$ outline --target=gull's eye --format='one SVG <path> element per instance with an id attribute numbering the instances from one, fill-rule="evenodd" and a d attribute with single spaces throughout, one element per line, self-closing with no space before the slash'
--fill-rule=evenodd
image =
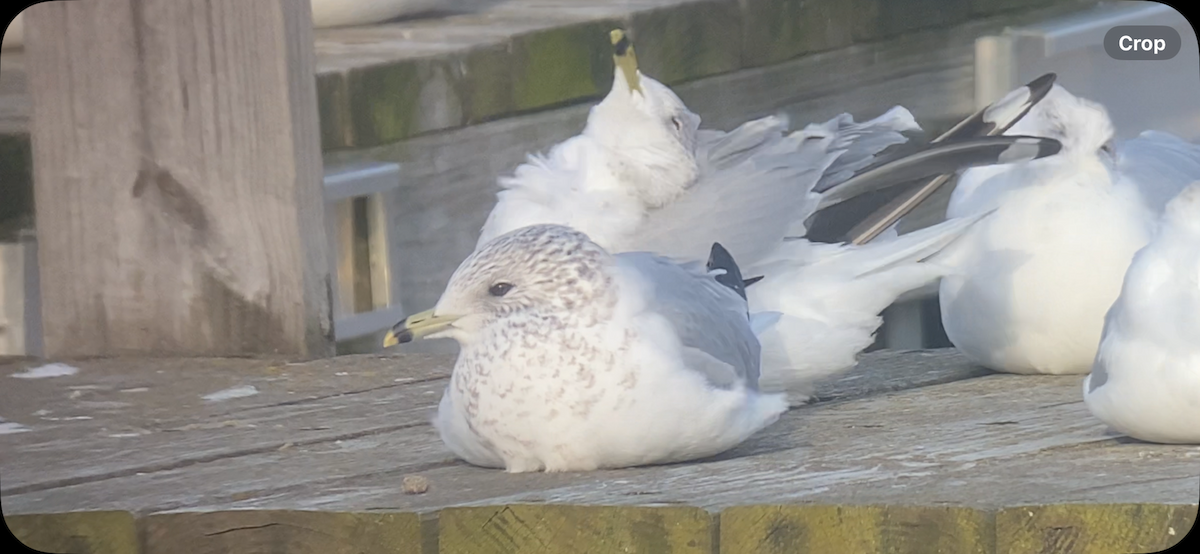
<path id="1" fill-rule="evenodd" d="M 507 294 L 514 286 L 513 284 L 505 282 L 498 282 L 489 287 L 488 291 L 491 296 L 497 297 L 501 297 Z"/>
<path id="2" fill-rule="evenodd" d="M 671 122 L 674 126 L 677 131 L 681 131 L 683 125 L 682 120 L 678 117 L 672 117 Z"/>

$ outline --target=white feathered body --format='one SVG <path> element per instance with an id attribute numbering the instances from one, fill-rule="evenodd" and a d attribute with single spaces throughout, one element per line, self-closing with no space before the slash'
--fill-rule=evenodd
<path id="1" fill-rule="evenodd" d="M 946 214 L 953 218 L 995 209 L 994 213 L 964 235 L 951 249 L 957 271 L 943 279 L 939 288 L 943 322 L 951 342 L 969 358 L 991 369 L 1016 373 L 1082 374 L 1088 370 L 1099 340 L 1104 314 L 1119 293 L 1122 277 L 1134 253 L 1148 242 L 1154 219 L 1133 187 L 1112 180 L 1109 169 L 1096 159 L 1082 161 L 1052 158 L 1021 171 L 1011 171 L 992 179 L 981 179 L 974 169 L 966 174 Z"/>
<path id="2" fill-rule="evenodd" d="M 687 353 L 668 320 L 647 308 L 648 292 L 636 274 L 612 267 L 615 286 L 611 303 L 601 303 L 597 309 L 563 311 L 522 320 L 520 341 L 503 335 L 506 327 L 495 325 L 483 328 L 479 338 L 463 344 L 435 422 L 444 442 L 453 452 L 474 465 L 505 468 L 508 472 L 548 471 L 582 471 L 699 459 L 726 451 L 773 422 L 788 408 L 783 395 L 765 395 L 739 381 L 728 388 L 714 387 L 695 366 L 696 352 Z M 553 353 L 571 352 L 569 359 Z"/>
<path id="3" fill-rule="evenodd" d="M 610 169 L 610 159 L 591 136 L 578 135 L 556 145 L 545 155 L 534 155 L 516 169 L 512 176 L 499 179 L 503 189 L 498 195 L 498 201 L 486 220 L 477 243 L 480 246 L 505 233 L 533 224 L 558 224 L 567 225 L 582 231 L 598 244 L 610 251 L 620 251 L 615 248 L 636 232 L 645 213 L 642 203 L 623 186 Z"/>
<path id="4" fill-rule="evenodd" d="M 1081 374 L 1088 371 L 1095 356 L 1107 310 L 1120 293 L 1122 280 L 1134 253 L 1149 241 L 1162 203 L 1161 194 L 1174 194 L 1187 183 L 1180 177 L 1191 168 L 1170 168 L 1168 179 L 1153 179 L 1165 170 L 1155 169 L 1158 134 L 1117 145 L 1115 153 L 1105 148 L 1114 133 L 1104 107 L 1073 96 L 1058 85 L 1007 133 L 1055 137 L 1064 143 L 1062 153 L 1041 160 L 964 171 L 946 212 L 952 218 L 993 211 L 937 259 L 956 270 L 941 281 L 939 294 L 944 327 L 953 345 L 970 359 L 993 370 L 1016 373 Z M 1187 144 L 1171 136 L 1166 143 L 1185 161 L 1190 154 L 1200 164 L 1200 148 L 1189 154 Z"/>
<path id="5" fill-rule="evenodd" d="M 759 265 L 753 271 L 766 277 L 746 290 L 751 312 L 778 312 L 778 321 L 760 332 L 764 371 L 759 385 L 765 390 L 786 390 L 798 396 L 810 394 L 813 381 L 855 364 L 857 355 L 874 342 L 874 333 L 882 323 L 881 312 L 905 293 L 934 282 L 946 274 L 948 268 L 934 263 L 918 263 L 951 243 L 979 218 L 967 218 L 857 247 L 796 241 L 782 248 L 788 255 Z"/>
<path id="6" fill-rule="evenodd" d="M 1184 191 L 1172 206 L 1162 227 L 1152 241 L 1136 254 L 1126 275 L 1120 296 L 1107 314 L 1103 335 L 1091 374 L 1085 379 L 1083 387 L 1085 402 L 1092 413 L 1118 431 L 1142 440 L 1164 443 L 1200 443 L 1200 183 Z"/>
<path id="7" fill-rule="evenodd" d="M 802 396 L 814 380 L 854 365 L 857 353 L 873 342 L 873 335 L 881 322 L 880 312 L 904 293 L 936 281 L 946 268 L 920 262 L 957 237 L 966 226 L 957 221 L 901 237 L 879 240 L 866 247 L 814 244 L 804 240 L 782 240 L 805 235 L 804 221 L 818 208 L 822 197 L 812 190 L 821 178 L 845 177 L 869 163 L 874 152 L 905 140 L 899 132 L 919 129 L 909 112 L 897 106 L 874 120 L 856 124 L 846 115 L 790 133 L 785 119 L 770 116 L 748 122 L 727 133 L 703 130 L 696 132 L 695 165 L 685 164 L 677 153 L 635 148 L 644 157 L 626 160 L 604 145 L 653 132 L 640 117 L 621 117 L 623 76 L 618 71 L 613 93 L 594 109 L 583 133 L 553 147 L 545 156 L 533 156 L 510 177 L 502 178 L 498 201 L 482 229 L 479 245 L 511 230 L 538 223 L 558 223 L 578 229 L 610 251 L 649 251 L 683 260 L 702 260 L 713 242 L 719 242 L 731 252 L 747 277 L 767 276 L 746 290 L 752 313 L 773 312 L 757 329 L 763 348 L 763 390 L 788 390 Z M 658 98 L 678 99 L 664 86 L 643 76 L 642 87 L 653 87 Z M 696 129 L 700 119 L 684 109 L 684 125 Z M 630 167 L 649 168 L 654 175 L 630 175 Z M 672 188 L 669 177 L 695 174 Z M 633 186 L 630 181 L 639 177 L 655 186 Z M 652 189 L 651 199 L 637 192 Z M 846 156 L 844 148 L 858 149 Z"/>

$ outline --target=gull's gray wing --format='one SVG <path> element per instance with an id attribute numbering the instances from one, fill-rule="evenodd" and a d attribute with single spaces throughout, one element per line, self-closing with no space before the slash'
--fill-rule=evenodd
<path id="1" fill-rule="evenodd" d="M 1121 143 L 1117 148 L 1117 168 L 1121 176 L 1135 183 L 1149 206 L 1157 213 L 1161 214 L 1166 204 L 1189 184 L 1200 179 L 1200 145 L 1194 144 L 1168 133 L 1157 131 L 1145 131 L 1135 138 Z"/>
<path id="2" fill-rule="evenodd" d="M 933 139 L 930 143 L 951 142 L 976 137 L 1000 135 L 1005 132 L 1023 117 L 1048 94 L 1056 80 L 1056 74 L 1048 73 L 1010 92 L 995 102 L 960 122 L 948 131 Z M 829 233 L 837 238 L 826 242 L 846 241 L 856 244 L 864 244 L 877 237 L 932 196 L 939 189 L 952 179 L 953 174 L 943 174 L 915 186 L 903 188 L 894 195 L 876 195 L 882 202 L 876 201 L 874 211 L 865 216 L 856 217 L 857 223 L 843 234 Z M 832 221 L 832 211 L 822 219 Z M 812 223 L 819 228 L 822 217 Z M 822 190 L 820 183 L 816 190 Z"/>
<path id="3" fill-rule="evenodd" d="M 685 195 L 647 214 L 637 235 L 618 249 L 625 251 L 650 251 L 686 260 L 704 261 L 713 242 L 721 242 L 743 265 L 750 266 L 771 252 L 786 235 L 803 234 L 802 223 L 818 206 L 819 197 L 811 192 L 827 172 L 840 175 L 868 166 L 876 152 L 907 139 L 899 132 L 917 127 L 910 114 L 902 108 L 896 108 L 872 120 L 856 124 L 849 115 L 844 114 L 819 125 L 813 124 L 798 132 L 786 133 L 787 122 L 780 118 L 769 117 L 747 122 L 730 132 L 704 131 L 700 133 L 697 154 L 701 164 L 700 178 Z"/>
<path id="4" fill-rule="evenodd" d="M 689 368 L 701 372 L 714 387 L 729 388 L 743 379 L 748 387 L 756 390 L 759 377 L 761 346 L 751 328 L 746 303 L 736 292 L 718 282 L 697 263 L 682 265 L 648 252 L 626 252 L 615 256 L 617 263 L 642 279 L 647 291 L 647 310 L 661 315 L 672 325 L 683 347 L 685 362 Z"/>
<path id="5" fill-rule="evenodd" d="M 787 233 L 797 216 L 815 208 L 815 200 L 809 192 L 835 157 L 819 141 L 786 135 L 785 121 L 772 117 L 748 122 L 729 133 L 710 132 L 702 134 L 698 156 L 702 162 L 700 177 L 685 194 L 662 207 L 647 213 L 637 234 L 617 250 L 653 252 L 683 260 L 704 261 L 713 242 L 720 242 L 738 259 L 750 263 L 768 254 Z"/>

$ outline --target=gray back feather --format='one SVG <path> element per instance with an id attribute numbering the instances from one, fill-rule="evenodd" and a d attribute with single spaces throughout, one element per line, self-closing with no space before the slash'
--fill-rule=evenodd
<path id="1" fill-rule="evenodd" d="M 628 252 L 615 255 L 618 264 L 636 271 L 650 287 L 651 293 L 648 299 L 648 309 L 663 316 L 674 328 L 685 350 L 694 350 L 685 354 L 690 368 L 702 372 L 713 386 L 729 389 L 735 380 L 744 380 L 748 388 L 757 389 L 760 367 L 761 346 L 750 326 L 746 302 L 734 291 L 720 284 L 698 264 L 679 265 L 665 258 L 644 252 Z M 705 363 L 704 358 L 710 358 L 721 363 Z"/>

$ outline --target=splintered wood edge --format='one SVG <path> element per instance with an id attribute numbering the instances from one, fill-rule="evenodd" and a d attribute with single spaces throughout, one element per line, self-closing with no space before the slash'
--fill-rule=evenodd
<path id="1" fill-rule="evenodd" d="M 1179 543 L 1191 530 L 1197 518 L 1197 505 L 1133 503 L 1125 504 L 1062 504 L 1018 506 L 994 510 L 952 506 L 864 505 L 754 505 L 729 507 L 716 514 L 691 506 L 604 506 L 529 504 L 445 508 L 436 513 L 390 512 L 337 512 L 273 510 L 161 513 L 136 518 L 128 512 L 104 511 L 5 516 L 10 531 L 26 545 L 42 551 L 93 554 L 149 554 L 185 551 L 206 554 L 253 547 L 257 550 L 303 553 L 331 552 L 429 554 L 444 552 L 479 554 L 520 551 L 534 547 L 543 552 L 609 552 L 620 551 L 695 553 L 776 552 L 913 553 L 933 551 L 991 554 L 1126 552 L 1157 552 Z"/>

